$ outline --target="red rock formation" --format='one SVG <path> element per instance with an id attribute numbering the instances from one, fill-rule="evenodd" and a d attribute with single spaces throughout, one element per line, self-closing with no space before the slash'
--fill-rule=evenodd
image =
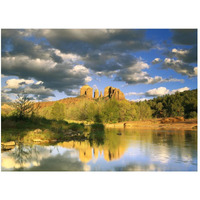
<path id="1" fill-rule="evenodd" d="M 80 95 L 83 96 L 90 98 L 93 98 L 93 89 L 88 85 L 83 85 L 85 86 L 81 87 L 80 91 Z"/>
<path id="2" fill-rule="evenodd" d="M 100 91 L 100 98 L 103 98 L 102 91 Z"/>
<path id="3" fill-rule="evenodd" d="M 95 99 L 99 98 L 99 90 L 97 88 L 94 93 L 94 99 Z"/>
<path id="4" fill-rule="evenodd" d="M 109 86 L 105 88 L 104 92 L 104 96 L 105 98 L 109 98 L 113 99 L 111 98 L 118 100 L 124 100 L 125 98 L 124 94 L 122 93 L 120 89 Z"/>

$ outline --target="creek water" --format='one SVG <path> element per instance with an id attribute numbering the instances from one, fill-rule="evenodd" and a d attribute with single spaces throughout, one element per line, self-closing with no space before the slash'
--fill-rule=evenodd
<path id="1" fill-rule="evenodd" d="M 10 150 L 2 152 L 1 157 L 1 170 L 4 171 L 197 171 L 197 131 L 175 130 L 157 130 L 111 129 L 107 129 L 97 134 L 92 134 L 89 138 L 89 140 L 81 141 L 69 141 L 43 145 L 41 144 L 33 144 L 29 145 L 21 143 Z"/>

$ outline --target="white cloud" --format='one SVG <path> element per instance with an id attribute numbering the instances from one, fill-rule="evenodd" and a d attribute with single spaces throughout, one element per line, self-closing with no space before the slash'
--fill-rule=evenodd
<path id="1" fill-rule="evenodd" d="M 92 87 L 94 90 L 98 89 L 97 85 L 93 85 Z"/>
<path id="2" fill-rule="evenodd" d="M 92 77 L 88 76 L 85 78 L 85 81 L 86 83 L 92 81 Z"/>
<path id="3" fill-rule="evenodd" d="M 82 65 L 77 65 L 72 68 L 74 69 L 71 69 L 71 72 L 76 74 L 80 73 L 81 74 L 89 74 L 89 69 Z"/>
<path id="4" fill-rule="evenodd" d="M 5 88 L 13 89 L 16 89 L 24 85 L 26 85 L 34 83 L 34 81 L 32 80 L 18 79 L 10 79 L 6 81 L 7 86 L 6 84 Z"/>
<path id="5" fill-rule="evenodd" d="M 54 62 L 51 60 L 32 59 L 26 56 L 20 56 L 10 57 L 2 57 L 2 73 L 8 75 L 13 75 L 18 76 L 21 78 L 27 79 L 30 77 L 36 80 L 39 80 L 37 84 L 42 83 L 45 87 L 53 90 L 57 90 L 60 92 L 65 92 L 66 94 L 71 96 L 73 89 L 78 89 L 82 85 L 92 80 L 88 73 L 90 73 L 89 69 L 82 65 L 73 65 L 75 64 L 65 62 L 59 63 Z"/>
<path id="6" fill-rule="evenodd" d="M 185 87 L 177 89 L 171 91 L 170 94 L 173 94 L 177 92 L 182 92 L 187 91 L 191 88 Z"/>
<path id="7" fill-rule="evenodd" d="M 13 101 L 11 97 L 7 94 L 2 91 L 1 94 L 1 102 L 9 102 Z"/>
<path id="8" fill-rule="evenodd" d="M 157 64 L 163 61 L 159 58 L 155 58 L 152 62 L 152 64 Z"/>
<path id="9" fill-rule="evenodd" d="M 167 82 L 180 82 L 184 81 L 182 79 L 166 78 L 164 79 L 160 76 L 151 77 L 146 71 L 142 71 L 142 70 L 147 69 L 149 69 L 149 65 L 146 63 L 140 60 L 139 60 L 132 65 L 131 66 L 121 70 L 117 73 L 117 75 L 115 79 L 117 81 L 124 81 L 128 84 L 137 84 L 141 83 L 146 84 L 151 84 Z"/>
<path id="10" fill-rule="evenodd" d="M 170 91 L 166 88 L 164 87 L 158 87 L 160 88 L 156 88 L 149 90 L 145 93 L 147 97 L 148 96 L 162 96 L 168 94 L 169 94 Z"/>
<path id="11" fill-rule="evenodd" d="M 155 88 L 147 91 L 143 93 L 130 92 L 125 94 L 127 96 L 131 96 L 131 95 L 148 97 L 154 97 L 163 96 L 169 94 L 173 94 L 177 92 L 183 92 L 188 90 L 191 88 L 186 87 L 175 89 L 171 91 L 168 89 L 164 87 L 158 87 L 160 88 Z M 147 98 L 141 98 L 139 99 L 138 100 L 144 99 L 144 100 Z M 134 101 L 136 101 L 135 99 Z"/>
<path id="12" fill-rule="evenodd" d="M 133 100 L 131 101 L 138 102 L 148 100 L 150 99 L 145 98 L 141 98 L 139 99 Z"/>
<path id="13" fill-rule="evenodd" d="M 183 74 L 181 75 L 186 75 L 190 77 L 196 76 L 196 67 L 193 67 L 193 66 L 183 62 L 182 60 L 176 60 L 169 58 L 165 58 L 163 65 L 164 68 L 170 68 L 174 70 L 178 73 Z"/>
<path id="14" fill-rule="evenodd" d="M 125 96 L 129 96 L 136 95 L 137 96 L 144 95 L 144 93 L 140 93 L 132 92 L 128 92 L 130 93 L 126 93 Z"/>
<path id="15" fill-rule="evenodd" d="M 194 73 L 197 77 L 198 72 L 198 68 L 196 67 L 194 67 Z"/>
<path id="16" fill-rule="evenodd" d="M 173 53 L 181 55 L 185 55 L 189 53 L 189 51 L 187 50 L 183 50 L 181 49 L 179 50 L 175 48 L 173 50 L 172 48 L 172 53 Z"/>
<path id="17" fill-rule="evenodd" d="M 45 82 L 41 81 L 39 81 L 34 84 L 38 85 L 43 84 Z"/>

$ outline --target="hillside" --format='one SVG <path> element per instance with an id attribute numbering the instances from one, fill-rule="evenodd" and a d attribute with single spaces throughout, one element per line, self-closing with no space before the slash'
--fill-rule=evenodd
<path id="1" fill-rule="evenodd" d="M 67 120 L 94 122 L 115 123 L 119 122 L 144 120 L 154 118 L 165 118 L 174 117 L 193 118 L 197 118 L 197 88 L 196 90 L 192 90 L 159 97 L 146 101 L 140 102 L 136 102 L 125 100 L 118 100 L 114 98 L 109 98 L 109 95 L 105 97 L 98 98 L 94 98 L 88 97 L 87 93 L 84 95 L 72 98 L 65 98 L 57 101 L 45 102 L 38 102 L 34 104 L 35 108 L 35 114 L 42 117 L 49 119 L 55 119 L 56 114 L 59 119 L 59 115 L 63 117 L 60 118 Z M 7 104 L 3 103 L 1 109 L 3 115 L 7 115 L 11 114 L 14 109 L 12 104 Z"/>

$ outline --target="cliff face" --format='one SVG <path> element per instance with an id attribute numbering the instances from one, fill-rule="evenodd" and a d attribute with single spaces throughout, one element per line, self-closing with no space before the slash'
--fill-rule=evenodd
<path id="1" fill-rule="evenodd" d="M 105 99 L 109 99 L 124 100 L 125 98 L 124 94 L 120 89 L 109 86 L 104 89 L 104 97 Z M 91 98 L 92 100 L 93 96 L 93 90 L 90 86 L 86 85 L 82 86 L 84 87 L 81 87 L 80 91 L 80 95 L 83 96 L 88 97 L 86 98 Z M 94 99 L 102 98 L 103 96 L 101 91 L 99 96 L 99 91 L 97 88 L 94 93 Z"/>
<path id="2" fill-rule="evenodd" d="M 94 99 L 95 99 L 99 98 L 99 90 L 97 88 L 94 93 Z"/>
<path id="3" fill-rule="evenodd" d="M 120 89 L 109 86 L 105 88 L 104 91 L 104 98 L 109 98 L 119 100 L 124 100 L 125 98 L 123 91 L 122 93 Z"/>
<path id="4" fill-rule="evenodd" d="M 81 87 L 80 91 L 80 95 L 83 96 L 90 98 L 93 98 L 93 88 L 87 85 L 83 85 L 85 86 Z"/>

